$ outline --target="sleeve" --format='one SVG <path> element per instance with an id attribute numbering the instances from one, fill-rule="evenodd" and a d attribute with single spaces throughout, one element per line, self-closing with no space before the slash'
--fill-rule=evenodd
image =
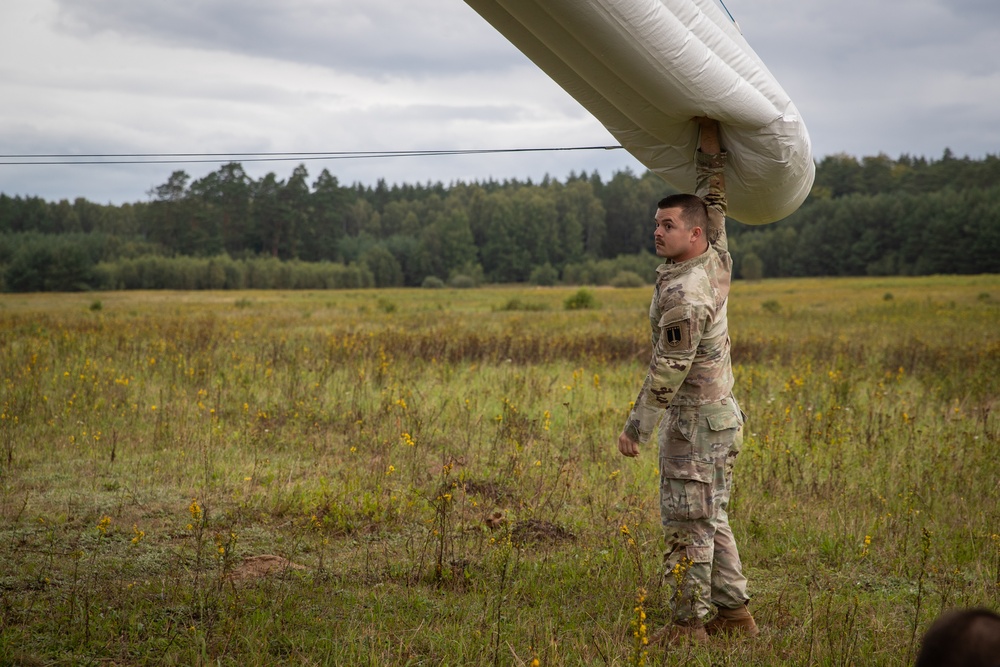
<path id="1" fill-rule="evenodd" d="M 625 432 L 631 438 L 640 443 L 648 442 L 661 417 L 687 376 L 695 356 L 706 315 L 701 309 L 688 305 L 679 305 L 664 311 L 659 323 L 659 339 L 654 348 L 649 370 L 626 423 Z"/>
<path id="2" fill-rule="evenodd" d="M 709 220 L 710 227 L 708 231 L 709 242 L 719 250 L 728 251 L 728 242 L 725 229 L 725 218 L 728 208 L 725 190 L 724 170 L 727 160 L 728 154 L 724 151 L 717 154 L 708 154 L 698 151 L 696 155 L 696 194 L 704 200 L 708 208 Z"/>

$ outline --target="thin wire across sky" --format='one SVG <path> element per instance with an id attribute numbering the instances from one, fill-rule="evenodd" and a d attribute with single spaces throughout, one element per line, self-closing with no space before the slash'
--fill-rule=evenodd
<path id="1" fill-rule="evenodd" d="M 0 165 L 111 165 L 134 164 L 167 164 L 253 162 L 308 161 L 444 156 L 575 151 L 620 150 L 620 145 L 604 146 L 464 149 L 417 150 L 399 151 L 330 151 L 308 152 L 243 152 L 221 153 L 115 153 L 93 154 L 0 154 Z"/>

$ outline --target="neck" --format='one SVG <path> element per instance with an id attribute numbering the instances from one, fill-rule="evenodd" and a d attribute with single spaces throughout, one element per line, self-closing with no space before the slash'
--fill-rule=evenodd
<path id="1" fill-rule="evenodd" d="M 681 256 L 676 257 L 672 260 L 674 263 L 678 263 L 690 260 L 702 255 L 707 251 L 709 247 L 707 243 L 703 243 L 698 246 L 694 246 L 687 252 Z"/>

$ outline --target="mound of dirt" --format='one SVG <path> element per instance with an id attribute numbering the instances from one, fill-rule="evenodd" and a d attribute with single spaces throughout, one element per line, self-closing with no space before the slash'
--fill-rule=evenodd
<path id="1" fill-rule="evenodd" d="M 511 500 L 514 496 L 504 486 L 490 481 L 470 479 L 459 483 L 460 488 L 468 495 L 477 495 L 483 498 L 491 500 L 495 502 L 503 502 Z"/>
<path id="2" fill-rule="evenodd" d="M 553 523 L 536 519 L 530 519 L 526 521 L 517 523 L 511 533 L 511 541 L 518 546 L 534 542 L 558 542 L 575 540 L 575 535 L 563 527 Z"/>
<path id="3" fill-rule="evenodd" d="M 282 574 L 289 570 L 306 570 L 305 566 L 294 563 L 282 557 L 274 555 L 260 555 L 245 558 L 242 563 L 230 572 L 227 577 L 230 581 L 242 581 L 261 578 L 274 574 Z"/>

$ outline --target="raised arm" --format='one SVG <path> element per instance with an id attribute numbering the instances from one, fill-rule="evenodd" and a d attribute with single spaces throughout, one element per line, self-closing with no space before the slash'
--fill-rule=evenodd
<path id="1" fill-rule="evenodd" d="M 699 117 L 698 121 L 700 129 L 699 146 L 699 150 L 704 153 L 711 155 L 717 154 L 721 152 L 721 146 L 719 136 L 719 125 L 716 120 L 705 117 Z"/>
<path id="2" fill-rule="evenodd" d="M 727 203 L 725 192 L 724 168 L 726 163 L 727 154 L 722 150 L 718 122 L 712 119 L 702 117 L 697 119 L 700 131 L 699 150 L 696 159 L 696 170 L 697 174 L 696 193 L 707 203 L 711 229 L 706 230 L 709 242 L 723 250 L 729 250 L 725 232 L 725 218 L 727 211 Z"/>

